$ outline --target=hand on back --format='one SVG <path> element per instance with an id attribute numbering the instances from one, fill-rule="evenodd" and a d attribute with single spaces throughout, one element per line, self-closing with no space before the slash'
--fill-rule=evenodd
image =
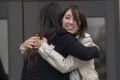
<path id="1" fill-rule="evenodd" d="M 47 43 L 47 40 L 44 36 L 41 40 L 40 37 L 40 36 L 35 35 L 35 36 L 28 38 L 24 43 L 25 47 L 31 49 L 36 48 L 36 49 L 40 48 L 40 47 L 43 43 Z"/>

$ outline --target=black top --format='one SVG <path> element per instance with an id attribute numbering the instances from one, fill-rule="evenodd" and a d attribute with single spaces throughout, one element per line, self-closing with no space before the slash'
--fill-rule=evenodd
<path id="1" fill-rule="evenodd" d="M 75 56 L 76 57 L 82 60 L 88 61 L 89 60 L 93 58 L 99 58 L 100 54 L 100 53 L 97 47 L 95 46 L 89 47 L 85 47 L 81 42 L 76 39 L 74 35 L 70 33 L 63 29 L 59 29 L 57 32 L 56 38 L 55 36 L 54 39 L 51 41 L 55 41 L 51 43 L 55 46 L 55 50 L 62 54 L 63 55 L 67 57 L 69 55 Z"/>
<path id="2" fill-rule="evenodd" d="M 27 64 L 27 60 L 24 61 L 24 65 L 23 69 L 22 76 L 21 80 L 69 80 L 69 73 L 63 74 L 58 71 L 55 69 L 42 58 L 39 54 L 38 52 L 37 54 L 37 64 L 36 71 L 35 72 L 29 73 L 27 69 L 26 70 Z"/>
<path id="3" fill-rule="evenodd" d="M 88 48 L 82 45 L 79 41 L 74 38 L 72 34 L 69 33 L 62 29 L 58 30 L 55 37 L 50 41 L 49 42 L 50 45 L 51 43 L 55 46 L 55 50 L 61 54 L 65 57 L 70 54 L 74 56 L 83 60 L 88 60 L 94 58 L 98 58 L 100 54 L 97 48 L 95 47 Z M 63 74 L 58 71 L 55 69 L 48 63 L 38 54 L 37 55 L 37 70 L 33 73 L 29 73 L 26 68 L 27 66 L 27 60 L 25 60 L 24 66 L 22 74 L 22 76 L 21 80 L 69 80 L 69 73 L 67 73 Z"/>

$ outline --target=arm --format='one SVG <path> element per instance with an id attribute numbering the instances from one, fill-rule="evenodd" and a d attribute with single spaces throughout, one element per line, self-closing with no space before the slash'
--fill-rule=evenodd
<path id="1" fill-rule="evenodd" d="M 78 60 L 80 59 L 74 58 L 72 58 L 74 57 L 69 55 L 67 58 L 65 58 L 59 54 L 55 51 L 54 52 L 51 48 L 50 50 L 46 45 L 46 48 L 44 47 L 42 47 L 46 49 L 44 49 L 43 48 L 43 52 L 45 50 L 45 52 L 42 53 L 42 51 L 41 53 L 39 48 L 39 51 L 44 59 L 46 59 L 52 66 L 53 64 L 53 68 L 54 66 L 57 70 L 57 67 L 59 71 L 63 73 L 71 71 L 77 68 L 81 65 L 83 65 L 83 63 L 87 62 L 85 61 L 80 60 L 82 61 Z M 85 42 L 86 44 L 85 43 L 86 46 L 92 43 L 87 43 L 86 42 L 85 38 L 83 41 L 83 45 Z M 52 53 L 49 55 L 44 53 Z M 88 38 L 89 41 L 88 42 L 93 40 L 89 39 Z M 56 56 L 58 57 L 55 57 Z"/>
<path id="2" fill-rule="evenodd" d="M 77 68 L 82 65 L 86 63 L 84 62 L 88 62 L 87 61 L 83 61 L 76 58 L 70 55 L 66 58 L 65 58 L 60 54 L 53 49 L 53 46 L 52 48 L 50 44 L 50 47 L 47 43 L 43 43 L 39 49 L 38 51 L 41 56 L 50 64 L 60 72 L 62 73 L 66 73 L 76 69 Z"/>
<path id="3" fill-rule="evenodd" d="M 61 33 L 63 34 L 59 34 L 53 41 L 56 41 L 53 43 L 56 47 L 56 51 L 60 53 L 62 52 L 60 51 L 64 51 L 61 53 L 64 54 L 69 55 L 69 54 L 73 56 L 82 60 L 88 61 L 89 60 L 94 58 L 98 58 L 100 55 L 100 53 L 97 47 L 93 46 L 95 47 L 86 47 L 83 45 L 70 34 L 66 33 L 68 34 L 65 33 L 66 34 Z M 40 38 L 38 37 L 33 37 L 25 41 L 27 45 L 26 46 L 30 48 L 34 47 L 32 45 L 38 44 L 34 42 L 36 41 L 36 39 Z M 23 52 L 24 54 L 24 50 L 25 49 L 20 49 L 23 50 L 22 54 Z"/>
<path id="4" fill-rule="evenodd" d="M 38 51 L 43 58 L 55 68 L 62 73 L 66 73 L 76 69 L 77 68 L 81 66 L 82 66 L 82 65 L 87 63 L 87 61 L 80 60 L 70 55 L 66 58 L 64 58 L 64 57 L 54 50 L 52 49 L 55 47 L 50 45 L 50 47 L 48 44 L 44 43 L 39 49 Z M 81 40 L 82 44 L 84 44 L 86 46 L 92 46 L 92 38 L 91 40 L 90 36 L 87 36 Z"/>
<path id="5" fill-rule="evenodd" d="M 62 73 L 66 73 L 71 71 L 77 68 L 81 65 L 85 64 L 86 61 L 82 61 L 78 59 L 73 57 L 73 56 L 70 55 L 66 58 L 65 58 L 60 54 L 54 50 L 51 49 L 54 49 L 47 44 L 45 43 L 43 44 L 42 44 L 38 51 L 41 56 L 50 64 L 60 72 Z M 27 48 L 25 47 L 25 43 L 22 43 L 20 47 L 20 50 L 22 54 L 25 54 L 25 52 Z M 50 50 L 51 52 L 52 53 L 49 52 Z"/>
<path id="6" fill-rule="evenodd" d="M 97 47 L 95 46 L 89 47 L 85 47 L 82 43 L 75 39 L 72 35 L 68 34 L 63 34 L 65 35 L 61 35 L 58 37 L 57 38 L 54 43 L 56 51 L 61 52 L 63 53 L 61 54 L 69 55 L 69 54 L 73 56 L 82 60 L 83 60 L 87 61 L 92 59 L 95 58 L 99 58 L 100 54 L 100 53 Z"/>

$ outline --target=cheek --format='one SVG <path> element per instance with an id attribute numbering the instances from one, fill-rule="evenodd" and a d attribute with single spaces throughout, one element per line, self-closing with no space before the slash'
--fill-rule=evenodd
<path id="1" fill-rule="evenodd" d="M 63 18 L 62 23 L 62 27 L 64 28 L 66 24 L 66 22 Z"/>
<path id="2" fill-rule="evenodd" d="M 73 24 L 75 25 L 75 31 L 77 32 L 79 29 L 79 25 L 78 27 L 77 23 Z"/>
<path id="3" fill-rule="evenodd" d="M 79 27 L 75 27 L 74 29 L 70 30 L 66 27 L 63 29 L 65 29 L 69 32 L 73 34 L 74 34 L 79 31 Z"/>
<path id="4" fill-rule="evenodd" d="M 65 25 L 63 21 L 62 24 L 63 29 Z"/>
<path id="5" fill-rule="evenodd" d="M 74 32 L 73 30 L 74 33 L 78 32 L 79 28 L 80 27 L 78 27 L 74 28 Z"/>

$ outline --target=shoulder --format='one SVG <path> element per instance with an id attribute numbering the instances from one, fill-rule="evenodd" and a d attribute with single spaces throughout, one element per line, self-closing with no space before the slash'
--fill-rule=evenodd
<path id="1" fill-rule="evenodd" d="M 57 28 L 56 32 L 58 36 L 59 35 L 68 33 L 65 29 L 61 28 Z"/>
<path id="2" fill-rule="evenodd" d="M 79 42 L 80 40 L 82 44 L 86 46 L 91 46 L 93 41 L 92 42 L 92 37 L 91 39 L 90 34 L 87 33 L 86 32 L 84 37 L 79 39 Z"/>
<path id="3" fill-rule="evenodd" d="M 89 33 L 85 33 L 85 37 L 90 37 L 90 34 Z"/>
<path id="4" fill-rule="evenodd" d="M 65 43 L 65 41 L 69 42 L 70 40 L 74 40 L 75 39 L 73 35 L 73 34 L 70 33 L 65 30 L 66 29 L 59 28 L 58 30 L 57 28 L 55 41 L 61 41 L 59 42 L 64 41 Z"/>
<path id="5" fill-rule="evenodd" d="M 92 39 L 89 33 L 85 33 L 85 36 L 79 39 L 79 41 L 84 42 L 88 41 L 92 41 Z"/>
<path id="6" fill-rule="evenodd" d="M 75 39 L 73 35 L 63 30 L 59 30 L 61 31 L 58 31 L 55 38 L 53 38 L 55 39 L 51 41 L 54 43 L 52 43 L 55 47 L 56 49 L 60 49 L 60 51 L 67 47 L 68 45 L 73 43 L 73 42 L 77 40 L 78 39 Z"/>

